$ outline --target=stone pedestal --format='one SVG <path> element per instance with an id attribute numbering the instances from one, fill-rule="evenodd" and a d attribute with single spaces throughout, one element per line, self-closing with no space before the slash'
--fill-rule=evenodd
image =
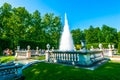
<path id="1" fill-rule="evenodd" d="M 17 51 L 21 50 L 20 49 L 20 46 L 17 46 Z"/>
<path id="2" fill-rule="evenodd" d="M 27 49 L 27 53 L 26 57 L 29 58 L 31 58 L 31 54 L 30 47 L 28 44 Z"/>
<path id="3" fill-rule="evenodd" d="M 18 55 L 18 54 L 16 51 L 15 56 L 16 59 Z"/>
<path id="4" fill-rule="evenodd" d="M 104 50 L 103 49 L 103 47 L 101 43 L 100 42 L 99 47 L 100 51 Z"/>
<path id="5" fill-rule="evenodd" d="M 18 55 L 18 54 L 16 51 L 15 55 L 15 59 Z"/>
<path id="6" fill-rule="evenodd" d="M 112 51 L 113 53 L 112 47 L 109 43 L 108 47 L 109 49 L 108 56 L 111 57 L 112 57 Z"/>
<path id="7" fill-rule="evenodd" d="M 27 55 L 26 56 L 27 58 L 31 58 L 31 51 L 29 51 L 31 50 L 27 51 Z"/>
<path id="8" fill-rule="evenodd" d="M 34 54 L 39 54 L 39 50 L 38 49 L 40 48 L 36 47 L 36 53 Z"/>
<path id="9" fill-rule="evenodd" d="M 113 50 L 111 49 L 109 49 L 108 56 L 111 57 L 112 57 Z"/>
<path id="10" fill-rule="evenodd" d="M 46 51 L 45 53 L 46 57 L 45 55 L 45 59 L 48 63 L 49 59 L 49 55 L 50 57 L 49 52 L 50 51 Z"/>

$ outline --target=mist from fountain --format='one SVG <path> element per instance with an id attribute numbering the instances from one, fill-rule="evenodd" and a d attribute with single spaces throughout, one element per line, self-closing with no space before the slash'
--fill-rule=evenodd
<path id="1" fill-rule="evenodd" d="M 67 17 L 66 12 L 65 14 L 65 22 L 62 34 L 60 42 L 59 50 L 62 51 L 74 51 L 74 46 L 73 41 L 69 28 Z"/>

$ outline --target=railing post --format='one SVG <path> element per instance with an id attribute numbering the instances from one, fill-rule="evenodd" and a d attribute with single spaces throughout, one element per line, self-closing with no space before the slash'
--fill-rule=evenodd
<path id="1" fill-rule="evenodd" d="M 18 56 L 18 51 L 20 51 L 20 46 L 17 46 L 17 49 L 15 53 L 15 58 L 19 57 Z"/>
<path id="2" fill-rule="evenodd" d="M 39 49 L 38 45 L 36 48 L 36 52 L 34 53 L 38 54 L 39 52 L 38 48 Z"/>
<path id="3" fill-rule="evenodd" d="M 44 59 L 48 62 L 49 62 L 50 56 L 49 51 L 47 51 L 45 52 L 46 58 Z"/>
<path id="4" fill-rule="evenodd" d="M 111 57 L 112 57 L 112 48 L 110 44 L 108 45 L 109 51 L 108 56 Z"/>
<path id="5" fill-rule="evenodd" d="M 31 54 L 30 47 L 28 44 L 27 48 L 27 52 L 26 56 L 27 58 L 31 58 Z"/>

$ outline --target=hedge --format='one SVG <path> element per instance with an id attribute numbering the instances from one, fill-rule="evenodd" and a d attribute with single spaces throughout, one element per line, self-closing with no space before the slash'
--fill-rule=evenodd
<path id="1" fill-rule="evenodd" d="M 91 43 L 93 44 L 87 44 L 87 49 L 90 49 L 92 45 L 93 47 L 94 48 L 99 48 L 99 44 L 101 43 Z M 101 42 L 103 48 L 108 48 L 109 43 L 102 43 Z M 115 46 L 116 48 L 116 44 L 113 43 Z M 112 44 L 111 43 L 111 45 L 112 45 Z"/>
<path id="2" fill-rule="evenodd" d="M 118 44 L 118 53 L 120 53 L 120 41 Z"/>
<path id="3" fill-rule="evenodd" d="M 5 38 L 0 38 L 0 55 L 3 51 L 4 50 L 7 48 L 13 49 L 11 48 L 13 48 L 12 43 L 12 41 L 11 40 L 6 38 L 4 39 Z"/>
<path id="4" fill-rule="evenodd" d="M 18 46 L 20 46 L 20 49 L 27 49 L 28 44 L 29 45 L 31 49 L 36 49 L 36 47 L 39 47 L 39 49 L 45 49 L 46 48 L 46 44 L 38 41 L 28 40 L 19 40 L 18 42 Z"/>

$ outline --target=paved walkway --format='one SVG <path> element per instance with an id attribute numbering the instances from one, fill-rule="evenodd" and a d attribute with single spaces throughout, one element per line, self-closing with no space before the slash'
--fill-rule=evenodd
<path id="1" fill-rule="evenodd" d="M 45 60 L 35 60 L 31 59 L 28 59 L 24 60 L 19 60 L 14 62 L 18 64 L 23 64 L 24 66 L 23 65 L 22 70 L 36 63 L 43 62 L 45 62 Z"/>
<path id="2" fill-rule="evenodd" d="M 120 61 L 120 58 L 110 58 L 110 60 L 113 60 Z"/>
<path id="3" fill-rule="evenodd" d="M 114 55 L 112 57 L 108 57 L 110 58 L 110 60 L 116 61 L 120 61 L 120 55 Z"/>
<path id="4" fill-rule="evenodd" d="M 18 60 L 14 62 L 20 64 L 21 64 L 25 65 L 36 60 L 31 59 L 24 59 L 22 60 Z"/>

